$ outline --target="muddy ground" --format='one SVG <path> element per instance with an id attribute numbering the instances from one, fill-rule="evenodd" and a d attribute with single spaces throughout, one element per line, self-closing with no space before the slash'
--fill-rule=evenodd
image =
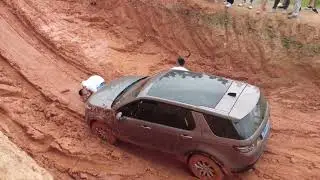
<path id="1" fill-rule="evenodd" d="M 272 113 L 272 134 L 265 153 L 258 162 L 254 170 L 240 174 L 235 177 L 241 179 L 320 179 L 320 35 L 319 20 L 308 20 L 289 21 L 280 15 L 271 16 L 267 14 L 256 15 L 235 8 L 226 12 L 222 6 L 209 1 L 175 0 L 166 1 L 146 0 L 111 0 L 107 1 L 97 0 L 95 5 L 91 5 L 89 0 L 1 0 L 0 6 L 0 130 L 58 179 L 193 179 L 185 165 L 167 155 L 123 143 L 116 147 L 107 144 L 93 136 L 83 120 L 84 108 L 77 94 L 80 82 L 91 74 L 98 73 L 108 81 L 121 75 L 138 74 L 153 74 L 173 66 L 178 54 L 186 55 L 189 49 L 191 55 L 187 62 L 187 67 L 192 70 L 215 74 L 249 82 L 262 88 L 271 103 Z"/>
<path id="2" fill-rule="evenodd" d="M 53 177 L 45 169 L 41 167 L 29 156 L 13 143 L 1 132 L 0 133 L 0 179 L 7 180 L 23 179 L 44 180 L 53 180 Z"/>

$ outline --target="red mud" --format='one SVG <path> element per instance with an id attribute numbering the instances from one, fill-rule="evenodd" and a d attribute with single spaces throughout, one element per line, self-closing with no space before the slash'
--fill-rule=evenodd
<path id="1" fill-rule="evenodd" d="M 254 170 L 237 176 L 241 179 L 320 179 L 320 80 L 320 29 L 308 21 L 288 21 L 280 16 L 271 17 L 266 15 L 254 16 L 246 12 L 234 10 L 227 12 L 218 5 L 206 1 L 202 2 L 189 0 L 182 1 L 112 0 L 107 1 L 97 0 L 94 7 L 86 0 L 75 1 L 43 0 L 5 0 L 0 2 L 0 128 L 14 142 L 28 153 L 41 165 L 48 170 L 58 179 L 193 179 L 185 165 L 164 154 L 123 143 L 116 147 L 106 144 L 91 134 L 83 119 L 83 104 L 77 96 L 79 82 L 93 73 L 98 73 L 108 80 L 124 75 L 133 74 L 152 74 L 172 66 L 178 54 L 186 54 L 190 49 L 191 55 L 187 62 L 188 68 L 250 82 L 261 87 L 266 94 L 272 106 L 272 134 L 266 151 L 258 162 Z"/>

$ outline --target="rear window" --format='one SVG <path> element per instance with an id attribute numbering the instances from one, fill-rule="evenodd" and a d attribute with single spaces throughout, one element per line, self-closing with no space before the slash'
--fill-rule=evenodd
<path id="1" fill-rule="evenodd" d="M 250 137 L 254 134 L 261 124 L 264 118 L 266 110 L 266 107 L 267 103 L 262 93 L 261 92 L 260 98 L 257 104 L 253 110 L 251 112 L 238 122 L 236 123 L 234 123 L 234 125 L 238 133 L 242 139 L 246 139 Z"/>
<path id="2" fill-rule="evenodd" d="M 211 130 L 216 136 L 226 138 L 239 140 L 240 138 L 240 137 L 237 132 L 232 123 L 229 119 L 227 119 L 211 115 L 206 115 L 205 113 L 205 118 Z"/>

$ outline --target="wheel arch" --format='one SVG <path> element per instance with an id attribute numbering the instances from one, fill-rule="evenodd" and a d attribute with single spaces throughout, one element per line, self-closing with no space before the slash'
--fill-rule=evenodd
<path id="1" fill-rule="evenodd" d="M 102 120 L 97 118 L 91 118 L 90 120 L 89 118 L 87 122 L 90 128 L 91 128 L 93 123 L 98 121 L 106 123 Z"/>

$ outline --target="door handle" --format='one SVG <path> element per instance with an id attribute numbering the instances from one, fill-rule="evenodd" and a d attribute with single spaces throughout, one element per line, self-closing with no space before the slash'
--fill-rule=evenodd
<path id="1" fill-rule="evenodd" d="M 151 127 L 144 125 L 139 126 L 145 129 L 151 130 Z"/>
<path id="2" fill-rule="evenodd" d="M 192 137 L 184 134 L 183 134 L 180 136 L 184 139 L 192 139 Z"/>

